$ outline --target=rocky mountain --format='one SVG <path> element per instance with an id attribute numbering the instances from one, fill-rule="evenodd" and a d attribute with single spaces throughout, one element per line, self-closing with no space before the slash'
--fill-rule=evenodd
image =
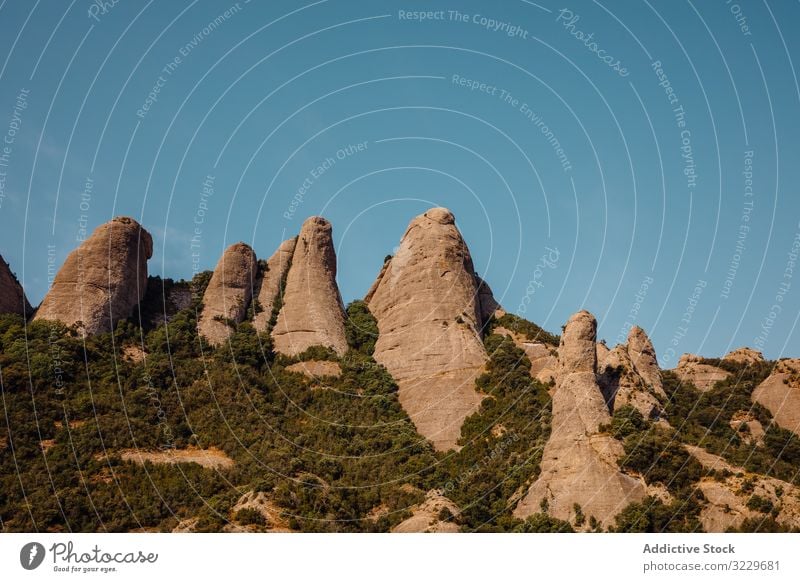
<path id="1" fill-rule="evenodd" d="M 432 441 L 437 451 L 456 447 L 464 419 L 477 410 L 482 398 L 475 388 L 475 380 L 481 372 L 487 357 L 482 341 L 482 331 L 486 318 L 496 307 L 488 289 L 476 275 L 468 248 L 456 226 L 453 214 L 445 208 L 434 208 L 412 220 L 401 240 L 397 253 L 387 261 L 365 300 L 380 329 L 374 356 L 398 381 L 400 402 L 421 435 Z"/>
<path id="2" fill-rule="evenodd" d="M 119 217 L 101 226 L 68 257 L 29 326 L 25 294 L 4 261 L 0 261 L 0 364 L 7 422 L 0 426 L 0 526 L 3 531 L 373 531 L 377 532 L 800 531 L 800 360 L 767 361 L 758 351 L 741 347 L 717 359 L 685 354 L 673 370 L 662 370 L 647 332 L 635 325 L 624 343 L 611 348 L 597 338 L 597 321 L 587 310 L 570 317 L 559 336 L 502 309 L 487 283 L 476 274 L 470 251 L 449 209 L 433 208 L 412 220 L 363 300 L 344 306 L 336 282 L 337 265 L 330 222 L 312 216 L 264 262 L 244 242 L 227 247 L 213 272 L 200 273 L 190 282 L 146 276 L 153 240 L 132 218 Z M 77 328 L 82 334 L 50 324 L 53 319 Z"/>
<path id="3" fill-rule="evenodd" d="M 729 372 L 717 366 L 705 362 L 702 357 L 692 354 L 684 354 L 681 357 L 674 371 L 683 382 L 691 383 L 701 391 L 706 391 L 711 389 L 717 382 L 725 380 L 730 376 Z"/>
<path id="4" fill-rule="evenodd" d="M 727 361 L 749 365 L 762 363 L 765 361 L 763 355 L 760 351 L 745 347 L 741 347 L 734 350 L 725 355 L 722 359 Z"/>
<path id="5" fill-rule="evenodd" d="M 599 376 L 598 381 L 611 411 L 627 405 L 633 406 L 646 418 L 659 418 L 662 414 L 661 402 L 666 398 L 662 383 L 661 374 L 653 346 L 647 334 L 639 326 L 633 326 L 630 331 L 626 343 L 617 346 L 609 352 L 599 364 Z"/>
<path id="6" fill-rule="evenodd" d="M 229 246 L 224 252 L 215 269 L 203 296 L 203 309 L 198 322 L 199 333 L 205 337 L 212 345 L 218 345 L 224 342 L 233 332 L 235 325 L 243 321 L 252 298 L 257 272 L 257 258 L 252 248 L 241 242 Z"/>
<path id="7" fill-rule="evenodd" d="M 32 309 L 19 282 L 4 259 L 0 255 L 0 313 L 12 313 L 22 315 L 26 317 L 31 313 Z"/>
<path id="8" fill-rule="evenodd" d="M 779 361 L 769 376 L 753 391 L 753 400 L 768 409 L 779 426 L 800 435 L 800 359 L 787 359 Z"/>
<path id="9" fill-rule="evenodd" d="M 289 355 L 299 354 L 313 346 L 322 346 L 330 348 L 340 355 L 346 351 L 344 308 L 336 281 L 337 266 L 330 222 L 320 217 L 311 217 L 303 223 L 292 254 L 291 264 L 286 275 L 286 284 L 281 308 L 272 335 L 276 351 Z"/>
<path id="10" fill-rule="evenodd" d="M 559 347 L 559 365 L 556 384 L 552 397 L 552 431 L 543 453 L 540 475 L 514 510 L 514 515 L 523 519 L 538 513 L 546 513 L 564 521 L 573 521 L 578 507 L 585 516 L 592 517 L 606 527 L 613 525 L 615 518 L 628 504 L 641 501 L 646 495 L 646 488 L 640 481 L 620 471 L 618 461 L 624 454 L 622 443 L 601 429 L 612 421 L 609 409 L 597 380 L 596 319 L 586 311 L 580 311 L 571 317 L 565 326 Z"/>
<path id="11" fill-rule="evenodd" d="M 259 305 L 259 311 L 255 314 L 253 324 L 257 331 L 262 332 L 269 331 L 274 308 L 279 301 L 283 301 L 282 292 L 282 287 L 291 264 L 296 244 L 298 238 L 293 238 L 283 242 L 268 260 L 264 271 L 261 276 L 257 298 Z"/>
<path id="12" fill-rule="evenodd" d="M 153 244 L 151 235 L 133 219 L 128 217 L 118 217 L 98 227 L 76 250 L 69 255 L 53 281 L 52 287 L 35 313 L 34 320 L 57 320 L 69 325 L 76 325 L 87 335 L 111 331 L 119 320 L 130 317 L 146 292 L 147 280 L 147 260 L 152 256 Z"/>

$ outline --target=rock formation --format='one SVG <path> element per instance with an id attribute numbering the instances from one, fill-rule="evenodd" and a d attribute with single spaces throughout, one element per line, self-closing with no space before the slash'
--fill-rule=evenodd
<path id="1" fill-rule="evenodd" d="M 31 313 L 32 309 L 19 282 L 4 259 L 0 255 L 0 313 L 13 313 L 26 317 Z"/>
<path id="2" fill-rule="evenodd" d="M 673 371 L 684 382 L 692 383 L 700 392 L 705 392 L 709 390 L 719 381 L 727 379 L 731 373 L 712 365 L 703 363 L 703 358 L 692 354 L 684 354 L 680 359 L 677 366 Z"/>
<path id="3" fill-rule="evenodd" d="M 232 245 L 226 249 L 218 263 L 203 296 L 203 309 L 198 322 L 199 333 L 207 339 L 211 345 L 221 345 L 233 332 L 233 325 L 240 323 L 245 317 L 252 297 L 257 268 L 256 253 L 247 245 L 241 242 Z"/>
<path id="4" fill-rule="evenodd" d="M 487 323 L 492 316 L 496 314 L 501 315 L 503 313 L 500 305 L 495 299 L 490 287 L 476 273 L 475 278 L 475 283 L 477 287 L 477 299 L 479 315 L 483 324 Z"/>
<path id="5" fill-rule="evenodd" d="M 282 307 L 272 334 L 275 350 L 286 355 L 298 355 L 313 346 L 326 346 L 341 355 L 347 350 L 345 331 L 345 314 L 336 280 L 336 259 L 332 237 L 331 223 L 320 217 L 311 217 L 304 222 L 295 246 L 290 267 L 287 275 Z"/>
<path id="6" fill-rule="evenodd" d="M 604 362 L 610 353 L 611 350 L 608 348 L 604 340 L 602 340 L 596 344 L 597 361 L 599 366 Z"/>
<path id="7" fill-rule="evenodd" d="M 720 457 L 699 447 L 686 445 L 685 447 L 707 470 L 717 472 L 718 477 L 705 477 L 696 485 L 707 501 L 700 514 L 700 521 L 706 532 L 724 532 L 729 528 L 739 528 L 746 519 L 764 520 L 771 515 L 780 524 L 790 528 L 800 528 L 800 488 L 782 480 L 757 474 L 748 473 L 746 469 L 729 463 Z M 762 513 L 748 507 L 748 502 L 755 496 L 769 502 L 773 508 L 771 514 Z"/>
<path id="8" fill-rule="evenodd" d="M 413 515 L 393 528 L 392 533 L 455 533 L 459 531 L 459 526 L 453 521 L 460 513 L 459 508 L 439 491 L 433 490 L 427 492 L 425 500 L 411 509 Z M 449 514 L 450 518 L 442 519 Z"/>
<path id="9" fill-rule="evenodd" d="M 643 329 L 638 326 L 633 326 L 629 332 L 627 344 L 627 350 L 635 371 L 642 379 L 645 383 L 647 387 L 659 396 L 666 397 L 663 386 L 660 369 L 657 360 L 655 350 L 651 341 Z"/>
<path id="10" fill-rule="evenodd" d="M 266 271 L 262 274 L 257 299 L 261 310 L 255 315 L 253 324 L 257 331 L 264 332 L 268 330 L 275 302 L 281 290 L 280 287 L 285 278 L 291 263 L 297 240 L 296 237 L 283 242 L 267 262 Z"/>
<path id="11" fill-rule="evenodd" d="M 533 514 L 545 511 L 554 517 L 568 521 L 574 521 L 576 505 L 580 506 L 582 513 L 588 518 L 593 516 L 604 528 L 613 525 L 616 515 L 629 504 L 643 499 L 647 492 L 642 482 L 620 472 L 617 461 L 624 453 L 621 442 L 606 434 L 600 433 L 600 427 L 610 422 L 610 415 L 596 378 L 596 320 L 589 312 L 581 311 L 571 317 L 564 330 L 559 348 L 559 368 L 556 386 L 553 394 L 552 431 L 543 453 L 540 475 L 514 510 L 514 515 L 523 519 Z"/>
<path id="12" fill-rule="evenodd" d="M 737 432 L 742 441 L 746 444 L 750 444 L 763 445 L 764 437 L 766 433 L 763 425 L 755 416 L 751 411 L 740 410 L 734 413 L 731 418 L 729 425 L 733 430 Z"/>
<path id="13" fill-rule="evenodd" d="M 152 256 L 153 246 L 151 235 L 132 218 L 118 217 L 98 227 L 75 251 L 71 252 L 54 279 L 53 284 L 35 315 L 35 320 L 57 320 L 69 325 L 77 324 L 84 334 L 92 334 L 112 331 L 117 322 L 130 316 L 145 294 L 147 282 L 147 260 Z"/>
<path id="14" fill-rule="evenodd" d="M 763 355 L 760 351 L 745 347 L 741 347 L 730 352 L 723 357 L 723 360 L 746 364 L 762 363 L 765 361 Z"/>
<path id="15" fill-rule="evenodd" d="M 627 343 L 619 345 L 609 352 L 600 364 L 598 381 L 611 411 L 627 405 L 634 407 L 646 418 L 658 418 L 663 410 L 657 397 L 666 398 L 654 348 L 646 333 L 639 326 L 634 326 L 629 333 Z"/>
<path id="16" fill-rule="evenodd" d="M 387 263 L 365 299 L 378 324 L 380 334 L 375 347 L 374 358 L 390 372 L 398 383 L 400 402 L 421 434 L 430 440 L 439 451 L 455 448 L 464 419 L 477 410 L 482 398 L 475 389 L 475 380 L 482 370 L 487 357 L 480 335 L 485 313 L 496 308 L 474 272 L 471 256 L 450 212 L 442 208 L 433 208 L 412 220 L 401 240 L 398 252 Z"/>
<path id="17" fill-rule="evenodd" d="M 791 431 L 800 436 L 800 359 L 788 359 L 779 361 L 775 368 L 768 378 L 761 383 L 752 393 L 752 399 L 768 409 L 779 426 Z"/>

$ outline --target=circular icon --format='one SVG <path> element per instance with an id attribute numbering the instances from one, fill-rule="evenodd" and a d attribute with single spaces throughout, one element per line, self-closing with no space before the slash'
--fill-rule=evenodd
<path id="1" fill-rule="evenodd" d="M 40 566 L 45 557 L 45 549 L 43 545 L 37 542 L 30 542 L 23 546 L 20 552 L 20 562 L 23 568 L 27 570 L 33 570 Z"/>

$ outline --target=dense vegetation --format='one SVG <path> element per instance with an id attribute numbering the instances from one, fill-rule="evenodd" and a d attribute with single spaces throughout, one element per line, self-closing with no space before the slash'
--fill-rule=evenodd
<path id="1" fill-rule="evenodd" d="M 538 473 L 542 452 L 550 431 L 550 398 L 545 386 L 530 377 L 530 362 L 523 352 L 507 337 L 492 334 L 486 337 L 485 344 L 490 357 L 486 372 L 476 382 L 479 390 L 486 395 L 479 412 L 466 420 L 462 429 L 461 443 L 463 447 L 459 452 L 446 454 L 436 470 L 434 483 L 462 509 L 461 520 L 466 531 L 513 531 L 524 526 L 510 515 L 509 499 L 519 487 L 533 479 Z M 559 530 L 565 526 L 559 522 L 554 527 Z"/>
<path id="2" fill-rule="evenodd" d="M 501 326 L 511 331 L 524 337 L 529 341 L 547 343 L 553 345 L 558 346 L 560 342 L 560 336 L 548 332 L 536 324 L 513 314 L 507 313 L 500 317 L 493 319 L 493 325 Z"/>
<path id="3" fill-rule="evenodd" d="M 663 371 L 664 387 L 667 393 L 666 414 L 668 420 L 676 431 L 675 438 L 681 442 L 700 446 L 749 471 L 775 477 L 796 484 L 800 484 L 800 439 L 793 433 L 774 424 L 770 414 L 766 409 L 751 399 L 752 391 L 770 374 L 773 364 L 768 362 L 745 365 L 722 360 L 705 360 L 711 364 L 725 369 L 732 374 L 706 392 L 700 392 L 691 383 L 683 383 L 671 372 Z M 734 415 L 742 410 L 748 412 L 765 427 L 763 445 L 744 437 L 746 426 L 740 428 L 733 420 Z"/>
<path id="4" fill-rule="evenodd" d="M 350 350 L 342 356 L 318 346 L 294 358 L 274 354 L 269 333 L 258 333 L 248 321 L 238 325 L 227 343 L 213 350 L 196 333 L 197 316 L 209 274 L 204 272 L 188 283 L 151 278 L 146 298 L 133 318 L 119 323 L 114 333 L 84 339 L 58 323 L 28 322 L 11 315 L 0 316 L 0 383 L 4 417 L 0 423 L 0 527 L 4 531 L 168 531 L 191 519 L 199 531 L 219 531 L 232 525 L 256 531 L 278 527 L 301 531 L 388 531 L 411 514 L 408 509 L 424 500 L 425 492 L 438 489 L 461 509 L 456 515 L 443 509 L 437 519 L 455 523 L 463 531 L 566 532 L 586 526 L 596 530 L 577 506 L 573 525 L 540 513 L 520 522 L 510 514 L 518 494 L 535 479 L 550 430 L 551 404 L 547 387 L 531 378 L 529 358 L 508 338 L 488 332 L 484 343 L 490 357 L 476 387 L 485 397 L 478 412 L 464 422 L 459 450 L 439 454 L 419 435 L 398 402 L 395 381 L 372 357 L 379 329 L 367 306 L 358 300 L 348 306 L 346 334 Z M 666 489 L 675 501 L 668 504 L 654 497 L 628 507 L 618 518 L 615 531 L 698 531 L 703 498 L 694 485 L 705 473 L 681 445 L 697 444 L 749 470 L 797 483 L 800 443 L 794 435 L 773 425 L 768 412 L 750 401 L 751 390 L 769 373 L 769 365 L 745 366 L 719 362 L 734 375 L 704 394 L 665 371 L 667 427 L 645 418 L 629 406 L 618 409 L 607 429 L 624 443 L 620 467 Z M 209 469 L 194 463 L 142 464 L 123 459 L 124 451 L 156 451 L 175 449 L 217 449 L 233 463 Z M 744 522 L 742 530 L 782 531 L 769 500 L 754 495 L 749 504 L 765 518 Z M 507 315 L 492 322 L 534 340 L 558 343 L 559 338 L 518 317 Z M 286 369 L 294 363 L 311 359 L 337 362 L 343 372 L 337 377 L 312 378 Z M 752 444 L 731 419 L 740 410 L 750 411 L 767 427 L 763 447 Z M 273 522 L 250 507 L 237 507 L 237 501 L 249 492 L 265 494 L 281 515 Z M 273 325 L 280 305 L 280 296 L 272 312 Z"/>
<path id="5" fill-rule="evenodd" d="M 795 484 L 800 483 L 800 439 L 793 433 L 775 425 L 769 412 L 751 399 L 752 391 L 771 373 L 774 363 L 766 362 L 747 364 L 718 359 L 707 359 L 702 362 L 728 371 L 731 375 L 703 393 L 690 383 L 683 382 L 671 371 L 661 372 L 667 397 L 664 406 L 669 427 L 664 427 L 643 418 L 639 412 L 629 406 L 616 410 L 609 430 L 623 440 L 626 455 L 619 461 L 622 468 L 642 475 L 648 484 L 662 484 L 675 500 L 668 504 L 657 498 L 649 497 L 640 503 L 631 504 L 618 516 L 615 531 L 640 532 L 652 531 L 685 532 L 702 531 L 699 516 L 705 499 L 695 484 L 703 477 L 724 481 L 730 472 L 706 471 L 684 448 L 685 444 L 699 446 L 750 472 L 777 478 Z M 764 518 L 747 518 L 736 531 L 787 531 L 791 529 L 775 522 L 777 510 L 769 500 L 753 493 L 753 477 L 744 478 L 740 493 L 747 496 L 747 509 L 764 513 Z M 743 412 L 761 423 L 766 431 L 763 440 L 748 438 L 747 424 L 734 421 L 735 414 Z"/>
<path id="6" fill-rule="evenodd" d="M 347 337 L 351 350 L 341 358 L 329 350 L 315 347 L 293 359 L 273 353 L 269 333 L 258 334 L 248 321 L 237 326 L 228 343 L 214 350 L 197 336 L 196 321 L 208 272 L 187 283 L 151 278 L 148 294 L 135 317 L 119 323 L 115 332 L 84 339 L 58 323 L 27 323 L 15 316 L 0 316 L 0 369 L 5 417 L 0 429 L 0 525 L 4 531 L 93 531 L 170 530 L 183 520 L 197 517 L 196 529 L 216 532 L 231 522 L 257 529 L 275 526 L 251 509 L 232 510 L 240 496 L 250 491 L 266 493 L 280 509 L 289 528 L 304 531 L 386 531 L 409 515 L 408 507 L 423 500 L 425 491 L 441 487 L 464 511 L 458 516 L 442 515 L 466 530 L 563 529 L 568 525 L 548 518 L 526 525 L 510 517 L 509 496 L 536 472 L 549 425 L 549 398 L 544 387 L 530 379 L 528 359 L 514 345 L 498 336 L 486 337 L 492 358 L 478 386 L 487 394 L 480 412 L 466 421 L 459 453 L 436 453 L 417 433 L 399 403 L 392 378 L 372 357 L 378 326 L 362 301 L 348 306 Z M 196 464 L 139 464 L 121 459 L 123 450 L 218 449 L 233 461 L 232 468 L 204 468 Z M 311 359 L 337 360 L 342 376 L 313 379 L 285 369 L 294 362 Z M 190 304 L 181 309 L 170 299 L 177 288 Z"/>

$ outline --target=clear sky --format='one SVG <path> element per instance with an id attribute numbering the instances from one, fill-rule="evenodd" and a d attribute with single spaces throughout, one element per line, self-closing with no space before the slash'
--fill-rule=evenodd
<path id="1" fill-rule="evenodd" d="M 332 221 L 339 260 L 338 280 L 345 302 L 363 296 L 411 218 L 433 205 L 450 207 L 471 249 L 476 266 L 505 308 L 557 331 L 571 313 L 586 307 L 598 316 L 600 335 L 613 345 L 634 322 L 649 331 L 663 366 L 672 367 L 684 351 L 716 356 L 742 344 L 760 346 L 770 358 L 800 354 L 800 270 L 790 258 L 800 232 L 799 162 L 800 94 L 794 63 L 800 64 L 800 47 L 792 26 L 800 22 L 798 2 L 645 1 L 413 1 L 119 2 L 6 0 L 0 4 L 0 187 L 0 252 L 19 276 L 34 306 L 45 296 L 50 273 L 76 245 L 82 228 L 92 229 L 116 215 L 135 216 L 155 237 L 150 273 L 181 279 L 214 266 L 224 246 L 244 239 L 265 259 L 311 215 L 320 213 Z"/>

